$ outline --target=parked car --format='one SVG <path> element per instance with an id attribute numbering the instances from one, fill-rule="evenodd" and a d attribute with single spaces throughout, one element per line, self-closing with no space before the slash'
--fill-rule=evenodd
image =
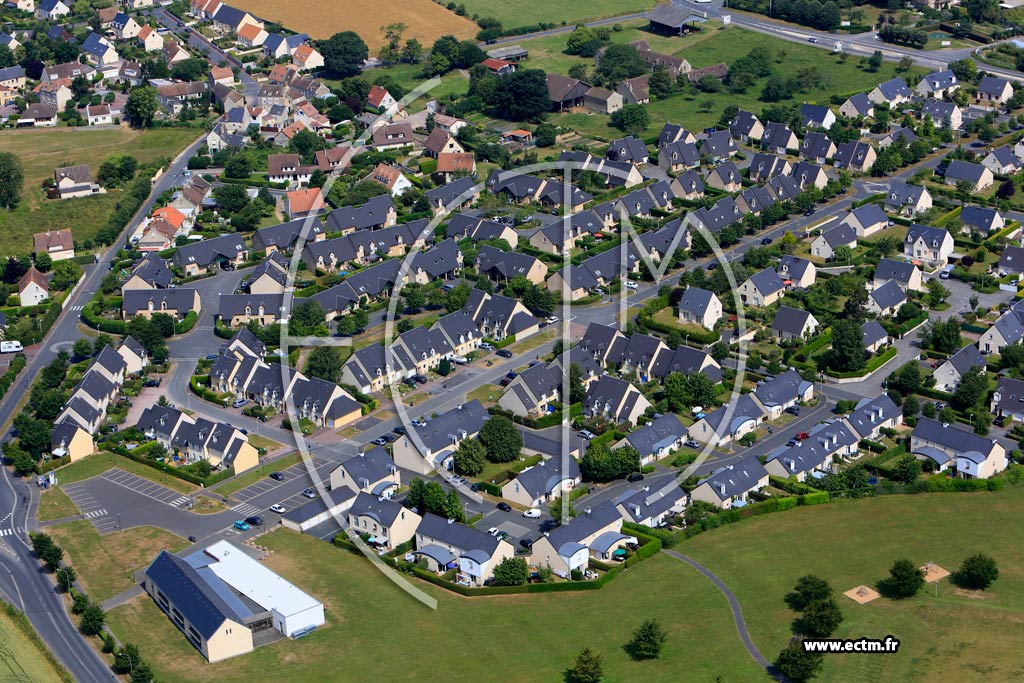
<path id="1" fill-rule="evenodd" d="M 262 526 L 264 522 L 262 516 L 255 515 L 246 518 L 245 523 L 251 526 Z"/>
<path id="2" fill-rule="evenodd" d="M 508 503 L 504 502 L 499 502 L 496 506 L 497 509 L 506 512 L 510 512 L 512 509 Z"/>
<path id="3" fill-rule="evenodd" d="M 406 434 L 407 432 L 405 426 L 401 425 L 399 425 L 392 430 L 395 434 L 402 435 Z"/>
<path id="4" fill-rule="evenodd" d="M 800 407 L 795 405 L 789 407 L 785 409 L 785 412 L 797 416 L 800 414 Z"/>
<path id="5" fill-rule="evenodd" d="M 693 439 L 688 439 L 684 445 L 689 448 L 696 449 L 701 448 L 701 443 Z"/>
<path id="6" fill-rule="evenodd" d="M 554 324 L 558 322 L 559 318 L 555 316 L 550 316 L 546 319 L 545 323 L 546 322 L 549 324 Z"/>
<path id="7" fill-rule="evenodd" d="M 209 354 L 205 356 L 206 360 L 215 360 L 218 358 L 218 354 Z"/>
<path id="8" fill-rule="evenodd" d="M 795 436 L 795 437 L 798 441 L 802 441 L 808 439 L 810 435 L 806 432 L 798 432 Z"/>
<path id="9" fill-rule="evenodd" d="M 411 421 L 411 425 L 418 427 L 426 427 L 427 423 L 421 418 L 417 419 L 415 419 Z"/>
<path id="10" fill-rule="evenodd" d="M 520 540 L 520 544 L 523 548 L 528 549 L 532 549 L 534 541 L 530 538 L 526 537 L 521 539 Z"/>
<path id="11" fill-rule="evenodd" d="M 149 388 L 158 387 L 161 385 L 161 380 L 158 378 L 154 379 L 152 378 L 146 380 L 143 384 L 144 387 L 151 387 Z"/>
<path id="12" fill-rule="evenodd" d="M 383 446 L 390 442 L 383 437 L 379 437 L 372 440 L 371 443 L 379 446 Z"/>
<path id="13" fill-rule="evenodd" d="M 998 416 L 993 420 L 993 424 L 998 427 L 1003 427 L 1006 422 L 1006 416 Z"/>
<path id="14" fill-rule="evenodd" d="M 634 473 L 627 476 L 627 481 L 632 482 L 636 482 L 644 480 L 644 475 L 641 473 Z"/>
<path id="15" fill-rule="evenodd" d="M 632 281 L 626 281 L 625 286 L 629 289 L 633 290 L 637 290 L 639 285 L 636 282 Z"/>
<path id="16" fill-rule="evenodd" d="M 763 245 L 768 245 L 772 243 L 773 239 L 769 237 L 765 237 L 761 239 L 760 244 Z"/>
<path id="17" fill-rule="evenodd" d="M 303 490 L 302 495 L 307 498 L 311 499 L 315 498 L 316 494 L 315 490 L 312 488 L 307 488 Z"/>
<path id="18" fill-rule="evenodd" d="M 492 536 L 493 536 L 497 537 L 500 532 L 499 528 L 493 527 L 492 527 L 488 529 L 487 533 Z"/>
<path id="19" fill-rule="evenodd" d="M 459 486 L 467 483 L 468 481 L 465 477 L 456 477 L 451 480 L 452 485 Z"/>
<path id="20" fill-rule="evenodd" d="M 487 351 L 492 351 L 495 349 L 494 345 L 488 342 L 482 342 L 478 347 Z"/>
<path id="21" fill-rule="evenodd" d="M 286 509 L 280 504 L 275 504 L 270 506 L 270 510 L 278 514 L 282 514 L 286 512 Z"/>
<path id="22" fill-rule="evenodd" d="M 232 402 L 232 408 L 238 408 L 242 407 L 248 403 L 248 399 L 240 398 Z"/>
<path id="23" fill-rule="evenodd" d="M 503 358 L 512 358 L 513 356 L 512 352 L 505 349 L 501 349 L 496 352 L 496 355 Z"/>
<path id="24" fill-rule="evenodd" d="M 506 373 L 506 377 L 509 379 L 514 379 L 517 375 L 518 374 L 514 371 L 508 371 L 510 372 Z"/>
<path id="25" fill-rule="evenodd" d="M 424 384 L 428 381 L 427 377 L 423 375 L 418 374 L 411 377 L 414 381 L 420 384 Z"/>
<path id="26" fill-rule="evenodd" d="M 246 531 L 250 530 L 250 526 L 246 522 L 242 520 L 234 521 L 233 527 L 237 530 L 242 531 Z"/>
<path id="27" fill-rule="evenodd" d="M 285 476 L 280 472 L 273 472 L 268 476 L 272 479 L 278 481 L 283 481 L 285 480 Z"/>
<path id="28" fill-rule="evenodd" d="M 594 438 L 596 436 L 588 430 L 584 429 L 578 432 L 578 436 L 583 439 L 589 440 Z"/>
<path id="29" fill-rule="evenodd" d="M 503 387 L 504 387 L 508 386 L 511 382 L 512 380 L 507 377 L 504 377 L 500 380 L 499 385 Z"/>
<path id="30" fill-rule="evenodd" d="M 522 513 L 522 516 L 525 518 L 536 519 L 542 517 L 542 511 L 538 508 L 531 508 Z"/>

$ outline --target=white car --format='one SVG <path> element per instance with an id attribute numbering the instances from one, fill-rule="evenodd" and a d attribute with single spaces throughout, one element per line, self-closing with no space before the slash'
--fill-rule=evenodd
<path id="1" fill-rule="evenodd" d="M 493 351 L 495 348 L 491 343 L 487 342 L 482 342 L 478 347 L 488 351 Z"/>
<path id="2" fill-rule="evenodd" d="M 588 430 L 583 429 L 577 434 L 580 438 L 588 440 L 593 439 L 595 435 Z"/>
<path id="3" fill-rule="evenodd" d="M 500 530 L 496 527 L 492 527 L 488 529 L 487 533 L 492 536 L 497 536 L 500 532 Z"/>
<path id="4" fill-rule="evenodd" d="M 280 504 L 275 504 L 270 507 L 271 511 L 278 514 L 282 514 L 286 512 L 285 507 Z"/>
<path id="5" fill-rule="evenodd" d="M 638 288 L 638 283 L 631 281 L 627 281 L 625 285 L 628 289 L 635 290 L 639 289 Z"/>
<path id="6" fill-rule="evenodd" d="M 559 322 L 559 318 L 555 316 L 551 316 L 546 319 L 546 323 L 550 325 Z"/>
<path id="7" fill-rule="evenodd" d="M 531 508 L 522 513 L 523 518 L 529 518 L 533 519 L 540 518 L 542 514 L 541 510 L 537 508 Z"/>

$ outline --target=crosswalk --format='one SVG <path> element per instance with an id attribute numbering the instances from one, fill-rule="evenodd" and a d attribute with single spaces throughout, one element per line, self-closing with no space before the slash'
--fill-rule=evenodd
<path id="1" fill-rule="evenodd" d="M 83 515 L 85 519 L 93 519 L 107 515 L 107 511 L 104 507 L 104 509 L 98 509 L 87 512 Z"/>
<path id="2" fill-rule="evenodd" d="M 70 307 L 69 311 L 75 312 L 83 310 L 84 306 L 85 305 L 77 305 Z"/>
<path id="3" fill-rule="evenodd" d="M 232 511 L 244 516 L 249 516 L 259 512 L 261 508 L 247 503 L 241 503 L 230 508 Z"/>
<path id="4" fill-rule="evenodd" d="M 0 530 L 0 537 L 4 537 L 12 535 L 16 535 L 22 533 L 22 528 L 5 528 Z"/>
<path id="5" fill-rule="evenodd" d="M 186 496 L 182 496 L 174 500 L 169 503 L 171 505 L 179 508 L 185 506 L 189 502 L 190 498 Z"/>

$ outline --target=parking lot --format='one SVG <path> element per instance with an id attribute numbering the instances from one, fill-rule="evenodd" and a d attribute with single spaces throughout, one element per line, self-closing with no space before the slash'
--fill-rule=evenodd
<path id="1" fill-rule="evenodd" d="M 289 510 L 299 506 L 309 500 L 301 494 L 304 489 L 313 486 L 313 481 L 308 473 L 306 462 L 301 462 L 279 471 L 283 478 L 279 481 L 268 476 L 234 493 L 232 497 L 240 502 L 230 509 L 241 517 L 246 517 L 266 511 L 272 504 L 279 504 Z M 330 472 L 338 466 L 337 462 L 314 457 L 312 463 L 319 479 L 325 482 L 329 479 Z"/>
<path id="2" fill-rule="evenodd" d="M 112 468 L 99 476 L 107 480 L 170 506 L 182 508 L 188 505 L 190 498 L 178 492 L 149 480 L 127 472 L 118 468 Z"/>
<path id="3" fill-rule="evenodd" d="M 117 521 L 90 490 L 86 486 L 84 482 L 79 482 L 65 485 L 61 487 L 64 492 L 71 500 L 79 510 L 82 516 L 86 519 L 102 534 L 117 530 Z"/>

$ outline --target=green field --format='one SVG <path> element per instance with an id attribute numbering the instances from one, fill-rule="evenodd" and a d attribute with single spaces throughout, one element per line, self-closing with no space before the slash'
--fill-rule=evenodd
<path id="1" fill-rule="evenodd" d="M 16 154 L 21 161 L 25 178 L 20 206 L 14 211 L 0 210 L 0 231 L 5 237 L 0 243 L 0 256 L 30 252 L 32 248 L 32 234 L 47 229 L 71 228 L 76 241 L 80 243 L 93 238 L 98 230 L 104 225 L 118 198 L 116 190 L 101 196 L 62 200 L 47 200 L 40 187 L 41 181 L 52 177 L 54 168 L 77 164 L 90 164 L 94 175 L 103 161 L 111 153 L 129 153 L 143 164 L 163 157 L 172 158 L 200 134 L 197 129 L 177 128 L 161 128 L 143 131 L 128 129 L 87 129 L 53 128 L 48 129 L 0 131 L 0 150 Z"/>
<path id="2" fill-rule="evenodd" d="M 40 521 L 47 521 L 59 519 L 79 514 L 79 510 L 66 494 L 58 488 L 52 488 L 42 493 L 37 511 L 37 519 Z"/>
<path id="3" fill-rule="evenodd" d="M 19 614 L 8 614 L 8 608 L 5 604 L 0 612 L 0 680 L 30 683 L 56 683 L 73 680 L 64 669 L 59 670 L 52 654 L 42 651 L 44 646 L 26 619 Z"/>
<path id="4" fill-rule="evenodd" d="M 842 595 L 838 597 L 845 619 L 835 638 L 880 637 L 891 634 L 901 640 L 900 653 L 893 655 L 847 655 L 827 657 L 820 680 L 848 683 L 884 681 L 945 681 L 1000 682 L 1020 679 L 1024 672 L 1016 646 L 1024 637 L 1024 530 L 1017 521 L 1024 510 L 1024 489 L 1018 487 L 995 493 L 891 496 L 798 509 L 792 512 L 755 518 L 696 537 L 675 548 L 704 564 L 731 587 L 741 604 L 754 641 L 771 660 L 788 640 L 793 614 L 783 604 L 783 596 L 801 575 L 812 572 L 830 581 L 837 594 L 863 584 L 872 586 L 886 575 L 894 559 L 907 558 L 919 566 L 932 561 L 953 572 L 965 556 L 983 550 L 999 562 L 999 580 L 985 593 L 969 594 L 956 588 L 947 580 L 940 581 L 937 598 L 931 585 L 917 597 L 902 603 L 880 598 L 861 607 Z"/>
<path id="5" fill-rule="evenodd" d="M 271 670 L 279 680 L 314 682 L 366 681 L 372 671 L 398 682 L 434 680 L 527 683 L 558 681 L 578 651 L 589 645 L 605 658 L 606 683 L 704 681 L 711 683 L 718 674 L 727 682 L 767 680 L 740 645 L 725 599 L 700 574 L 668 556 L 657 556 L 629 570 L 599 591 L 573 593 L 467 599 L 427 585 L 424 589 L 439 599 L 436 612 L 420 605 L 385 578 L 369 562 L 310 537 L 280 529 L 260 538 L 272 551 L 265 564 L 326 603 L 327 626 L 298 641 L 282 641 L 230 660 L 208 665 L 146 595 L 109 611 L 108 622 L 119 639 L 136 643 L 163 683 L 206 681 L 247 683 L 264 678 Z M 670 634 L 660 661 L 632 663 L 621 647 L 646 615 L 660 619 Z"/>
<path id="6" fill-rule="evenodd" d="M 185 539 L 164 530 L 153 527 L 136 527 L 101 536 L 88 520 L 80 520 L 51 526 L 45 529 L 65 551 L 65 561 L 74 567 L 79 581 L 87 593 L 95 600 L 101 602 L 135 585 L 135 581 L 130 577 L 133 571 L 145 568 L 162 549 L 177 552 L 188 546 Z"/>
<path id="7" fill-rule="evenodd" d="M 575 2 L 571 0 L 555 0 L 550 2 L 538 3 L 527 0 L 505 0 L 501 3 L 490 0 L 466 0 L 460 4 L 465 6 L 468 16 L 474 15 L 498 19 L 507 28 L 535 25 L 539 23 L 574 24 L 587 20 L 645 11 L 657 4 L 654 0 L 589 0 L 585 2 Z"/>

